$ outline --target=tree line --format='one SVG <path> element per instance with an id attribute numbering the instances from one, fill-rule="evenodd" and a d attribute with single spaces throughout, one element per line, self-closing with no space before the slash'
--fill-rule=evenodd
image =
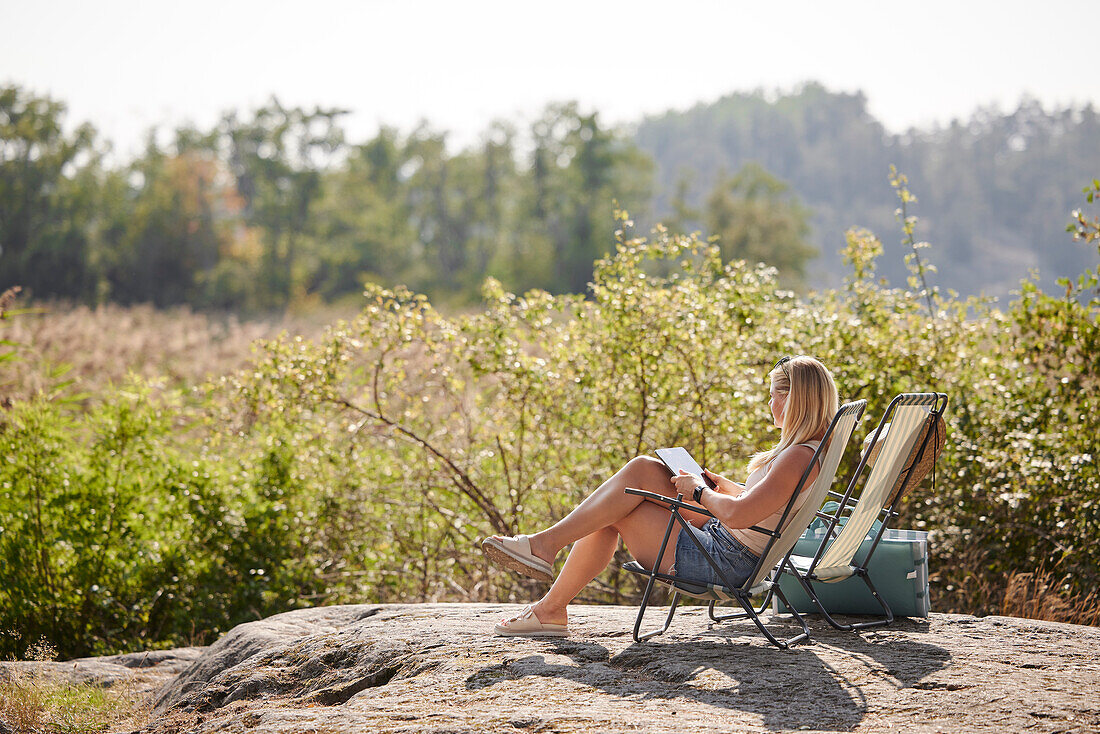
<path id="1" fill-rule="evenodd" d="M 1089 254 L 1057 237 L 1082 184 L 1100 167 L 1100 122 L 1091 107 L 1050 112 L 1027 100 L 1010 116 L 981 111 L 967 124 L 890 136 L 866 110 L 866 99 L 808 84 L 787 95 L 739 94 L 691 110 L 643 120 L 636 130 L 610 127 L 575 104 L 552 104 L 526 126 L 499 120 L 488 127 L 476 144 L 453 152 L 444 133 L 425 124 L 407 133 L 386 127 L 364 142 L 349 141 L 342 126 L 345 110 L 285 107 L 275 99 L 248 114 L 230 110 L 209 130 L 186 125 L 168 133 L 151 131 L 142 154 L 118 163 L 91 125 L 68 126 L 64 103 L 16 86 L 0 87 L 0 285 L 21 285 L 32 297 L 245 310 L 281 309 L 293 303 L 357 298 L 365 283 L 402 284 L 441 303 L 473 303 L 484 278 L 491 275 L 516 292 L 586 293 L 593 262 L 613 249 L 618 207 L 632 213 L 641 232 L 662 221 L 671 231 L 715 237 L 725 259 L 770 263 L 788 288 L 836 284 L 844 271 L 837 254 L 847 227 L 859 223 L 883 232 L 895 227 L 886 172 L 896 162 L 922 194 L 920 238 L 936 242 L 941 284 L 963 292 L 1004 292 L 1032 267 L 1058 276 L 1082 272 Z M 893 283 L 904 282 L 901 256 L 888 258 L 881 274 Z"/>
<path id="2" fill-rule="evenodd" d="M 229 112 L 211 129 L 179 128 L 164 145 L 151 133 L 143 153 L 124 165 L 110 165 L 94 130 L 86 124 L 66 133 L 63 104 L 13 87 L 0 90 L 0 266 L 4 282 L 21 285 L 37 297 L 239 308 L 278 308 L 302 298 L 334 299 L 361 291 L 364 281 L 406 284 L 442 297 L 475 293 L 485 274 L 495 274 L 522 287 L 538 286 L 559 292 L 584 290 L 594 261 L 612 247 L 612 199 L 639 206 L 648 198 L 649 164 L 624 137 L 604 127 L 596 116 L 570 104 L 551 106 L 527 129 L 521 154 L 517 129 L 503 122 L 489 128 L 478 145 L 450 154 L 445 134 L 423 125 L 405 136 L 387 127 L 365 143 L 349 143 L 341 125 L 344 110 L 288 108 L 275 100 L 248 115 Z"/>
<path id="3" fill-rule="evenodd" d="M 1042 287 L 1057 290 L 1055 279 L 1072 276 L 1095 264 L 1095 254 L 1063 234 L 1071 210 L 1079 204 L 1081 190 L 1100 172 L 1100 116 L 1091 104 L 1046 110 L 1037 100 L 1025 97 L 1012 112 L 978 108 L 970 117 L 925 129 L 891 133 L 867 110 L 867 99 L 860 93 L 837 93 L 811 82 L 786 93 L 742 92 L 683 111 L 650 117 L 641 122 L 634 136 L 638 146 L 656 162 L 657 195 L 651 211 L 672 211 L 684 228 L 711 231 L 705 207 L 716 188 L 753 162 L 788 184 L 812 215 L 810 242 L 821 254 L 813 263 L 816 285 L 839 285 L 847 271 L 840 254 L 847 228 L 858 225 L 880 233 L 898 231 L 888 173 L 891 164 L 906 174 L 919 198 L 912 211 L 920 217 L 916 238 L 933 243 L 939 270 L 935 283 L 964 295 L 1007 295 L 1032 268 L 1040 271 Z M 897 238 L 883 237 L 886 248 L 899 248 L 882 262 L 880 275 L 896 286 L 904 284 L 907 277 L 901 254 L 907 249 Z"/>

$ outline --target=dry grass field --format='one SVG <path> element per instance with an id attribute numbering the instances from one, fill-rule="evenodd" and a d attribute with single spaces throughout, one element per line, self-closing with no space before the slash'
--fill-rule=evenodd
<path id="1" fill-rule="evenodd" d="M 104 305 L 93 308 L 55 303 L 29 307 L 0 321 L 0 339 L 9 341 L 18 358 L 6 363 L 0 376 L 0 393 L 7 399 L 23 399 L 37 392 L 63 389 L 92 397 L 107 385 L 120 383 L 131 373 L 165 386 L 181 387 L 194 385 L 211 376 L 225 374 L 245 365 L 255 340 L 271 338 L 284 331 L 309 337 L 319 334 L 327 324 L 348 314 L 332 311 L 243 320 L 235 316 L 198 313 L 186 308 L 159 310 L 147 305 L 133 306 Z"/>

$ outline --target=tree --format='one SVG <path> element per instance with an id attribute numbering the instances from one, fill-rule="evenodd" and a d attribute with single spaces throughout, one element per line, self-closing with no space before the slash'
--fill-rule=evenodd
<path id="1" fill-rule="evenodd" d="M 111 299 L 124 303 L 149 302 L 161 307 L 179 304 L 212 305 L 206 289 L 209 278 L 227 252 L 231 226 L 240 206 L 224 165 L 209 145 L 201 146 L 193 139 L 181 138 L 174 153 L 160 149 L 151 135 L 146 151 L 123 172 L 110 174 L 104 184 L 103 207 L 107 224 L 100 236 L 102 243 L 99 265 Z"/>
<path id="2" fill-rule="evenodd" d="M 91 126 L 84 124 L 68 135 L 63 128 L 65 105 L 49 98 L 34 95 L 14 86 L 0 87 L 0 282 L 21 285 L 33 296 L 81 298 L 95 293 L 95 275 L 91 265 L 90 238 L 96 206 L 97 177 L 100 155 L 96 147 L 96 134 Z"/>
<path id="3" fill-rule="evenodd" d="M 291 300 L 296 283 L 295 267 L 302 247 L 312 225 L 312 209 L 323 193 L 323 173 L 343 150 L 344 136 L 337 120 L 347 112 L 337 109 L 316 109 L 285 108 L 274 97 L 268 105 L 255 111 L 251 120 L 241 121 L 234 112 L 224 116 L 220 129 L 226 143 L 229 167 L 236 180 L 236 187 L 243 200 L 245 221 L 262 229 L 264 245 L 260 276 L 273 306 L 286 306 Z"/>
<path id="4" fill-rule="evenodd" d="M 405 145 L 394 129 L 384 128 L 371 140 L 350 148 L 346 159 L 340 167 L 326 174 L 323 195 L 312 209 L 316 247 L 310 269 L 311 276 L 310 289 L 330 299 L 349 294 L 360 294 L 365 281 L 396 283 L 407 275 L 411 257 L 411 246 L 415 239 L 401 171 L 406 161 Z"/>
<path id="5" fill-rule="evenodd" d="M 717 238 L 724 260 L 745 260 L 751 263 L 763 262 L 776 267 L 785 283 L 790 286 L 801 285 L 805 274 L 805 263 L 818 253 L 808 242 L 809 228 L 809 211 L 801 206 L 787 185 L 753 162 L 744 166 L 734 177 L 720 180 L 706 201 L 706 223 L 711 234 Z"/>
<path id="6" fill-rule="evenodd" d="M 672 212 L 663 222 L 670 232 L 674 234 L 688 234 L 699 229 L 698 225 L 702 216 L 702 211 L 689 204 L 689 196 L 694 179 L 693 172 L 684 169 L 676 180 L 674 193 L 670 204 Z"/>
<path id="7" fill-rule="evenodd" d="M 614 249 L 614 230 L 606 224 L 613 221 L 612 213 L 617 202 L 629 210 L 637 212 L 650 197 L 651 163 L 625 136 L 601 127 L 597 113 L 581 114 L 576 103 L 550 106 L 531 128 L 534 145 L 531 162 L 531 192 L 528 205 L 532 224 L 541 231 L 551 250 L 553 271 L 549 281 L 551 291 L 579 293 L 586 291 L 592 276 L 592 263 Z"/>

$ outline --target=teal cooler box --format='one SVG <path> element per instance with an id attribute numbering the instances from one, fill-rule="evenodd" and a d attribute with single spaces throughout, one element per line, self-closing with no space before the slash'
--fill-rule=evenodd
<path id="1" fill-rule="evenodd" d="M 868 568 L 870 579 L 896 616 L 925 617 L 929 615 L 929 588 L 927 531 L 887 529 L 884 533 Z M 863 579 L 854 576 L 835 582 L 811 582 L 815 593 L 829 614 L 883 615 L 882 606 L 874 599 Z M 780 577 L 780 589 L 797 612 L 819 612 L 796 578 L 784 572 Z M 824 535 L 823 529 L 811 526 L 796 543 L 792 554 L 813 558 Z M 873 542 L 873 535 L 864 540 L 855 555 L 855 563 L 862 563 Z M 786 612 L 777 598 L 773 596 L 773 612 Z"/>

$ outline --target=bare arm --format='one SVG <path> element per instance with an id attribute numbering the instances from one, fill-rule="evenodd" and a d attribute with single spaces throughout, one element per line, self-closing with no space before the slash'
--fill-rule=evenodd
<path id="1" fill-rule="evenodd" d="M 767 476 L 748 490 L 735 494 L 727 489 L 728 484 L 733 491 L 742 490 L 741 486 L 722 478 L 726 482 L 718 481 L 717 475 L 710 474 L 719 486 L 719 491 L 704 489 L 701 495 L 701 504 L 728 528 L 746 528 L 759 523 L 784 507 L 815 452 L 804 446 L 795 446 L 787 449 L 774 460 Z M 673 478 L 678 490 L 689 496 L 694 487 L 703 483 L 701 478 L 686 473 Z M 814 465 L 803 489 L 816 478 L 818 467 Z"/>

